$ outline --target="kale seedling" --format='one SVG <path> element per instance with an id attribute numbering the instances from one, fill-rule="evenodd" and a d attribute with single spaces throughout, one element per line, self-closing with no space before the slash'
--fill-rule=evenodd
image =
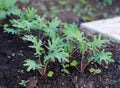
<path id="1" fill-rule="evenodd" d="M 76 49 L 79 49 L 80 55 L 81 53 L 81 57 L 80 60 L 81 58 L 80 67 L 80 71 L 83 72 L 87 65 L 91 63 L 90 62 L 94 61 L 95 62 L 100 64 L 100 66 L 103 62 L 104 61 L 106 62 L 104 63 L 114 62 L 114 61 L 111 57 L 110 53 L 108 52 L 100 51 L 100 48 L 105 45 L 103 44 L 110 41 L 101 38 L 101 35 L 97 36 L 99 37 L 93 36 L 93 40 L 91 41 L 90 41 L 83 36 L 83 33 L 80 33 L 80 32 L 75 24 L 71 25 L 67 24 L 63 25 L 65 26 L 65 29 L 63 31 L 66 37 L 66 40 L 69 41 L 70 41 L 76 44 L 78 48 Z M 85 53 L 88 53 L 92 56 L 89 58 L 85 57 Z"/>
<path id="2" fill-rule="evenodd" d="M 4 28 L 5 32 L 12 33 L 10 34 L 15 34 L 20 36 L 21 35 L 30 34 L 31 32 L 31 30 L 40 29 L 40 25 L 41 27 L 40 23 L 41 23 L 43 18 L 40 18 L 37 14 L 36 16 L 37 10 L 33 8 L 27 8 L 25 12 L 24 12 L 20 10 L 19 13 L 18 15 L 17 13 L 18 19 L 14 19 L 10 20 L 10 22 L 12 26 L 12 28 L 8 26 L 10 25 L 4 26 Z"/>
<path id="3" fill-rule="evenodd" d="M 36 70 L 38 70 L 41 75 L 45 77 L 48 76 L 50 77 L 53 76 L 53 71 L 47 71 L 47 68 L 50 62 L 52 62 L 56 63 L 56 61 L 64 68 L 60 70 L 65 73 L 69 74 L 69 71 L 66 69 L 71 66 L 73 67 L 80 66 L 80 71 L 83 72 L 84 72 L 85 68 L 92 62 L 99 63 L 97 64 L 101 65 L 104 63 L 109 64 L 107 63 L 114 62 L 114 61 L 111 57 L 111 53 L 101 50 L 101 46 L 102 48 L 106 42 L 110 42 L 108 40 L 104 39 L 103 40 L 101 35 L 97 36 L 99 37 L 93 36 L 91 38 L 91 40 L 90 40 L 85 37 L 84 38 L 84 33 L 80 32 L 77 26 L 78 25 L 72 24 L 63 23 L 57 18 L 55 18 L 50 21 L 46 21 L 45 18 L 41 17 L 40 17 L 36 14 L 37 12 L 37 10 L 33 8 L 27 8 L 27 10 L 25 12 L 21 11 L 20 12 L 17 16 L 18 16 L 18 19 L 16 19 L 10 20 L 11 24 L 12 24 L 12 28 L 8 27 L 11 25 L 5 24 L 4 27 L 5 32 L 6 32 L 18 35 L 18 36 L 22 37 L 23 40 L 31 42 L 30 48 L 34 49 L 34 56 L 35 56 L 33 60 L 31 58 L 24 61 L 24 66 L 28 67 L 27 68 L 27 71 Z M 71 61 L 69 58 L 73 56 L 74 52 L 75 54 L 78 49 L 79 52 L 80 58 L 80 63 L 75 60 Z M 39 35 L 39 36 L 32 34 L 32 30 L 37 31 Z M 86 53 L 88 53 L 88 55 L 86 58 Z M 93 72 L 95 73 L 95 69 Z"/>
<path id="4" fill-rule="evenodd" d="M 40 73 L 42 76 L 46 76 L 46 72 L 47 66 L 49 63 L 50 62 L 55 62 L 57 59 L 60 63 L 65 62 L 69 62 L 68 58 L 66 58 L 70 55 L 64 51 L 63 45 L 61 45 L 62 41 L 63 40 L 59 38 L 51 39 L 53 40 L 48 40 L 48 46 L 44 46 L 48 49 L 48 51 L 44 51 L 46 50 L 42 47 L 42 41 L 36 37 L 31 35 L 26 35 L 22 38 L 25 40 L 32 42 L 33 45 L 32 45 L 28 47 L 33 48 L 35 49 L 35 53 L 33 54 L 39 59 L 35 60 L 31 60 L 29 59 L 25 60 L 24 66 L 25 66 L 29 67 L 27 69 L 27 71 L 34 70 L 36 70 L 37 69 Z M 43 55 L 44 55 L 44 57 L 40 57 Z"/>
<path id="5" fill-rule="evenodd" d="M 25 80 L 21 80 L 21 82 L 19 82 L 19 85 L 26 87 L 26 86 L 28 82 L 28 79 L 27 81 Z"/>
<path id="6" fill-rule="evenodd" d="M 16 7 L 15 6 L 16 0 L 0 0 L 0 20 L 1 20 L 5 18 L 7 17 L 5 16 L 10 16 L 12 14 L 17 15 L 15 14 L 19 13 L 19 9 Z"/>
<path id="7" fill-rule="evenodd" d="M 93 72 L 93 75 L 101 73 L 101 70 L 99 69 L 90 68 L 89 70 L 92 74 Z"/>

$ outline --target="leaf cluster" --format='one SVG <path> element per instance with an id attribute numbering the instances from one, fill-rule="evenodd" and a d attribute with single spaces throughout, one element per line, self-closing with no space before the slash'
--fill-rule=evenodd
<path id="1" fill-rule="evenodd" d="M 37 10 L 33 8 L 26 8 L 28 9 L 24 12 L 20 10 L 19 11 L 18 15 L 17 13 L 18 19 L 14 19 L 10 20 L 10 22 L 12 26 L 12 28 L 9 27 L 9 25 L 6 27 L 4 27 L 5 32 L 12 33 L 10 34 L 15 34 L 20 35 L 18 34 L 27 33 L 31 31 L 29 30 L 35 29 L 39 29 L 39 27 L 38 23 L 41 23 L 42 18 L 40 18 L 37 14 L 36 16 Z"/>
<path id="2" fill-rule="evenodd" d="M 0 20 L 4 19 L 4 17 L 5 19 L 7 15 L 8 16 L 12 14 L 16 14 L 15 15 L 20 11 L 17 10 L 19 9 L 15 7 L 16 0 L 0 0 L 0 14 L 1 12 L 0 16 Z"/>
<path id="3" fill-rule="evenodd" d="M 11 19 L 10 21 L 11 25 L 7 24 L 4 25 L 4 31 L 10 33 L 15 34 L 22 38 L 24 41 L 28 41 L 31 42 L 30 48 L 34 49 L 34 53 L 35 59 L 33 60 L 29 59 L 25 60 L 24 65 L 25 66 L 27 67 L 27 71 L 36 70 L 38 70 L 42 76 L 46 76 L 47 70 L 47 66 L 48 66 L 50 62 L 56 63 L 57 61 L 63 67 L 62 72 L 68 73 L 70 72 L 66 69 L 71 66 L 76 68 L 77 64 L 81 66 L 80 70 L 83 71 L 87 65 L 93 62 L 100 64 L 100 65 L 105 62 L 106 63 L 114 62 L 114 61 L 111 56 L 111 54 L 110 52 L 106 52 L 100 48 L 103 47 L 105 43 L 110 42 L 106 39 L 102 39 L 102 36 L 100 35 L 96 37 L 94 35 L 89 38 L 91 38 L 90 40 L 85 37 L 83 32 L 80 32 L 80 31 L 76 24 L 69 24 L 61 22 L 58 18 L 55 18 L 50 21 L 48 21 L 43 17 L 38 16 L 37 14 L 37 10 L 33 8 L 29 8 L 29 6 L 25 11 L 19 10 L 15 10 L 19 12 L 16 15 L 19 17 L 16 19 Z M 76 53 L 75 50 L 79 50 L 79 55 L 81 56 L 80 61 L 80 63 L 76 63 L 78 62 L 75 60 L 72 61 L 68 58 L 72 57 L 73 54 Z M 38 36 L 32 34 L 33 29 L 36 32 L 38 32 Z M 48 76 L 52 76 L 54 72 L 48 72 Z M 85 57 L 86 53 L 88 53 L 89 57 Z M 82 65 L 85 64 L 84 66 Z"/>

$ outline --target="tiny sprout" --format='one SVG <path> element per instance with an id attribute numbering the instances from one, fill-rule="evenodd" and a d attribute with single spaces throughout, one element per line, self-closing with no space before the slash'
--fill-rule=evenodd
<path id="1" fill-rule="evenodd" d="M 61 65 L 63 66 L 63 69 L 61 69 L 61 73 L 62 72 L 66 74 L 70 74 L 69 70 L 66 69 L 71 66 L 68 64 L 63 65 L 65 64 Z"/>
<path id="2" fill-rule="evenodd" d="M 54 73 L 53 71 L 49 71 L 47 75 L 48 77 L 52 77 Z"/>
<path id="3" fill-rule="evenodd" d="M 78 62 L 75 60 L 74 60 L 69 64 L 74 67 L 78 65 Z"/>
<path id="4" fill-rule="evenodd" d="M 25 87 L 27 85 L 28 81 L 29 80 L 22 80 L 19 82 L 19 86 L 20 85 Z"/>
<path id="5" fill-rule="evenodd" d="M 89 69 L 90 73 L 91 73 L 95 74 L 93 75 L 101 73 L 101 69 L 97 69 L 91 68 Z"/>

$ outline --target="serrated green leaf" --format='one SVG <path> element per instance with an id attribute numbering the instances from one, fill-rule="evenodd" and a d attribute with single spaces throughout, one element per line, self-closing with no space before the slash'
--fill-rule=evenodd
<path id="1" fill-rule="evenodd" d="M 101 65 L 103 61 L 104 62 L 107 63 L 107 64 L 111 62 L 114 62 L 114 59 L 112 59 L 111 54 L 110 52 L 106 52 L 102 51 L 100 52 L 96 52 L 88 59 L 88 63 L 89 62 L 93 61 Z"/>
<path id="2" fill-rule="evenodd" d="M 89 43 L 84 41 L 82 41 L 78 43 L 79 45 L 79 47 L 80 53 L 84 54 L 85 52 L 89 50 Z"/>
<path id="3" fill-rule="evenodd" d="M 83 38 L 83 33 L 79 33 L 81 32 L 79 31 L 77 25 L 73 24 L 66 24 L 65 22 L 64 27 L 63 33 L 65 34 L 66 38 L 67 39 L 73 41 L 77 41 L 76 40 L 78 41 L 81 42 L 79 41 L 83 41 L 84 37 Z M 75 40 L 73 39 L 77 39 Z"/>
<path id="4" fill-rule="evenodd" d="M 53 19 L 51 20 L 53 21 L 49 22 L 49 28 L 52 29 L 50 28 L 55 28 L 59 26 L 61 22 L 57 17 Z"/>
<path id="5" fill-rule="evenodd" d="M 16 0 L 0 0 L 0 10 L 3 10 L 1 9 L 6 10 L 13 6 L 16 2 Z M 3 4 L 3 2 L 4 2 L 4 3 Z"/>
<path id="6" fill-rule="evenodd" d="M 63 43 L 65 51 L 69 53 L 71 53 L 73 51 L 74 47 L 71 43 L 67 42 L 69 43 Z"/>
<path id="7" fill-rule="evenodd" d="M 45 58 L 44 62 L 48 61 L 49 60 L 53 61 L 53 62 L 57 60 L 60 62 L 64 61 L 62 62 L 66 61 L 64 62 L 69 62 L 68 58 L 66 58 L 70 55 L 68 53 L 64 51 L 64 48 L 62 44 L 62 38 L 61 40 L 58 36 L 58 38 L 55 38 L 51 40 L 48 40 L 48 46 L 46 46 L 49 51 L 48 55 L 45 56 Z"/>
<path id="8" fill-rule="evenodd" d="M 41 68 L 42 66 L 43 65 L 39 64 L 34 60 L 33 60 L 28 59 L 24 61 L 25 63 L 24 62 L 23 66 L 27 66 L 27 71 L 35 70 Z"/>
<path id="9" fill-rule="evenodd" d="M 33 54 L 37 57 L 40 57 L 44 52 L 44 48 L 42 48 L 42 41 L 36 37 L 32 35 L 25 35 L 23 38 L 23 40 L 25 40 L 29 41 L 33 43 L 34 44 L 29 46 L 30 48 L 34 48 L 35 49 L 35 53 Z"/>
<path id="10" fill-rule="evenodd" d="M 14 35 L 15 34 L 19 34 L 20 33 L 20 29 L 14 30 L 16 29 L 10 28 L 4 28 L 4 32 L 10 33 Z"/>
<path id="11" fill-rule="evenodd" d="M 55 38 L 59 36 L 58 33 L 58 28 L 56 28 L 60 25 L 61 21 L 57 18 L 54 19 L 50 22 L 48 23 L 48 27 L 46 27 L 42 29 L 46 34 L 47 35 L 51 38 Z"/>
<path id="12" fill-rule="evenodd" d="M 31 20 L 35 18 L 37 11 L 37 9 L 31 8 L 28 7 L 25 13 L 26 18 L 31 21 Z"/>
<path id="13" fill-rule="evenodd" d="M 92 42 L 89 42 L 90 48 L 90 50 L 94 50 L 93 51 L 98 49 L 99 48 L 100 48 L 106 43 L 110 41 L 106 39 L 102 39 L 102 37 L 101 39 L 102 35 L 100 35 L 99 34 L 98 39 L 95 35 Z"/>

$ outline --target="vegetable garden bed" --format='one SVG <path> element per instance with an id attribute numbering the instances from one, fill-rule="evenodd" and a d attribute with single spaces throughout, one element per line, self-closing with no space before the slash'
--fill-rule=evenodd
<path id="1" fill-rule="evenodd" d="M 1 30 L 0 31 L 0 88 L 120 88 L 120 44 L 118 43 L 112 42 L 107 39 L 103 38 L 97 34 L 93 37 L 90 32 L 86 32 L 82 34 L 79 28 L 74 24 L 68 24 L 64 22 L 80 24 L 79 23 L 80 20 L 85 21 L 91 20 L 91 17 L 87 17 L 82 19 L 76 17 L 73 12 L 66 13 L 65 18 L 62 13 L 57 15 L 63 18 L 61 23 L 57 18 L 53 18 L 55 14 L 45 19 L 39 18 L 36 14 L 35 10 L 30 8 L 25 7 L 31 5 L 36 7 L 37 0 L 29 2 L 31 3 L 22 5 L 19 1 L 17 4 L 22 10 L 24 10 L 23 14 L 17 14 L 12 13 L 12 15 L 6 16 L 0 23 Z M 33 24 L 25 29 L 24 27 L 25 23 L 18 26 L 19 23 L 27 19 L 28 23 L 30 22 L 34 22 Z M 42 27 L 39 29 L 41 33 L 40 34 L 37 28 L 40 27 L 36 22 L 36 19 L 38 23 L 44 21 L 49 23 L 42 23 Z M 99 58 L 107 58 L 103 62 L 99 60 L 94 59 L 96 56 L 96 51 Z M 39 0 L 47 6 L 49 6 L 50 1 L 49 0 L 45 2 L 41 0 Z M 71 44 L 74 45 L 73 50 L 71 45 L 66 47 L 64 46 Z M 32 15 L 25 15 L 32 11 L 33 11 Z M 50 31 L 46 28 L 51 28 L 55 31 Z M 54 1 L 55 4 L 59 6 L 58 2 Z M 14 18 L 17 20 L 12 21 L 8 21 Z M 100 57 L 99 55 L 104 55 L 107 57 Z M 31 27 L 32 28 L 37 29 L 31 31 Z M 86 64 L 87 58 L 89 63 Z M 86 5 L 84 1 L 83 6 Z M 104 47 L 103 43 L 106 43 Z M 31 64 L 27 63 L 31 61 Z M 96 69 L 90 69 L 94 67 Z M 49 20 L 51 21 L 46 21 L 46 19 Z M 78 1 L 75 0 L 74 3 Z M 42 28 L 45 29 L 41 31 Z M 40 39 L 42 41 L 42 45 L 41 43 Z M 106 52 L 111 52 L 112 54 Z M 72 14 L 71 17 L 69 14 Z M 63 7 L 59 7 L 62 9 Z M 12 30 L 8 28 L 12 28 Z M 29 31 L 26 29 L 30 29 Z M 36 51 L 40 48 L 40 50 Z M 56 32 L 57 28 L 57 34 Z M 76 48 L 79 47 L 79 49 Z M 57 12 L 52 12 L 55 13 Z"/>

